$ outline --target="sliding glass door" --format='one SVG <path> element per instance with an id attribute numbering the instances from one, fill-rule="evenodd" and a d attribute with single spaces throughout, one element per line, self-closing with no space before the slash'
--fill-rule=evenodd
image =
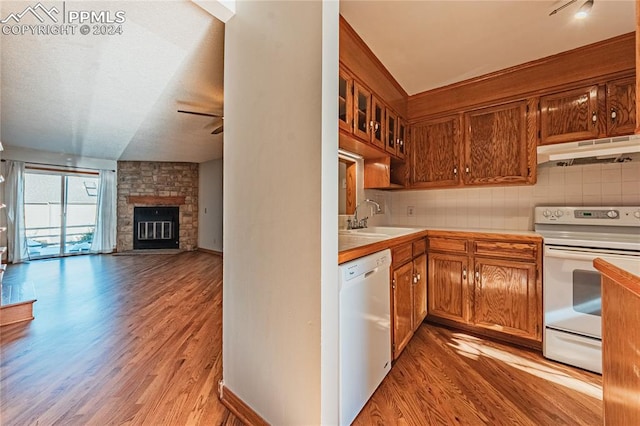
<path id="1" fill-rule="evenodd" d="M 27 168 L 25 175 L 25 223 L 28 251 L 31 259 L 86 253 L 90 251 L 91 244 L 95 228 L 97 199 L 99 180 L 98 174 L 86 173 L 77 173 Z"/>

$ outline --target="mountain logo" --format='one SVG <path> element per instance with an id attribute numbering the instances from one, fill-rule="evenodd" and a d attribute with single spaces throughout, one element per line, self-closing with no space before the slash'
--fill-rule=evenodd
<path id="1" fill-rule="evenodd" d="M 30 13 L 32 15 L 42 23 L 46 20 L 40 15 L 43 14 L 45 15 L 55 23 L 59 22 L 58 21 L 54 14 L 59 14 L 59 10 L 55 6 L 50 9 L 48 9 L 39 2 L 34 6 L 29 6 L 19 13 L 11 13 L 4 19 L 0 20 L 0 24 L 5 24 L 11 20 L 15 21 L 15 23 L 19 23 L 22 18 L 26 15 Z"/>

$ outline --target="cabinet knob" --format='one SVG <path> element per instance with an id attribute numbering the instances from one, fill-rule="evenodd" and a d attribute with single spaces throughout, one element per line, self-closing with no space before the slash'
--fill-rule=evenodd
<path id="1" fill-rule="evenodd" d="M 611 108 L 611 115 L 610 113 L 611 121 L 614 123 L 617 117 L 617 113 L 615 109 L 613 108 Z"/>
<path id="2" fill-rule="evenodd" d="M 402 147 L 404 145 L 404 141 L 403 140 L 399 140 L 399 145 Z"/>
<path id="3" fill-rule="evenodd" d="M 466 267 L 463 267 L 462 275 L 464 281 L 465 280 L 467 279 L 467 272 Z"/>
<path id="4" fill-rule="evenodd" d="M 594 126 L 597 122 L 597 114 L 594 110 L 594 112 L 592 112 L 592 116 L 591 121 L 592 119 L 592 123 Z"/>
<path id="5" fill-rule="evenodd" d="M 453 170 L 453 174 L 456 175 L 457 175 L 458 171 L 457 172 L 457 167 L 454 167 Z"/>
<path id="6" fill-rule="evenodd" d="M 476 283 L 479 283 L 480 281 L 480 277 L 479 272 L 476 268 L 475 275 Z"/>
<path id="7" fill-rule="evenodd" d="M 470 169 L 469 166 L 466 166 L 465 171 L 467 174 L 470 173 Z"/>
<path id="8" fill-rule="evenodd" d="M 415 284 L 417 283 L 419 278 L 415 275 L 413 277 L 413 283 Z"/>

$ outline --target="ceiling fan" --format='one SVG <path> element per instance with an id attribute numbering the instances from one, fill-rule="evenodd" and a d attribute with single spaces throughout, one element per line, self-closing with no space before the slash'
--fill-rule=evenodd
<path id="1" fill-rule="evenodd" d="M 218 119 L 219 119 L 219 124 L 215 126 L 211 134 L 217 135 L 222 133 L 224 129 L 223 124 L 224 116 L 216 114 L 184 110 L 178 109 L 177 112 L 182 113 L 195 115 L 202 116 L 212 117 Z"/>

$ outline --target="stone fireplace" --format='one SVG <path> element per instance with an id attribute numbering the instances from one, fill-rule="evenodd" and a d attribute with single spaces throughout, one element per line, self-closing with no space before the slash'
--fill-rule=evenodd
<path id="1" fill-rule="evenodd" d="M 193 250 L 197 249 L 198 217 L 198 163 L 154 162 L 118 161 L 117 251 L 122 252 L 136 249 L 159 248 L 178 248 L 184 250 Z M 138 219 L 133 216 L 137 212 Z"/>

